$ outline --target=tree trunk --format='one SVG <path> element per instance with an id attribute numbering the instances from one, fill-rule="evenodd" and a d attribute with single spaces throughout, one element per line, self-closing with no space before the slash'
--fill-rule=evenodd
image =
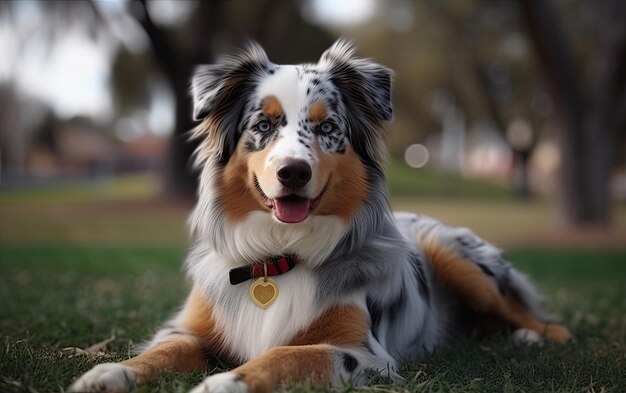
<path id="1" fill-rule="evenodd" d="M 14 177 L 18 178 L 23 173 L 25 161 L 25 151 L 24 134 L 25 130 L 21 128 L 19 117 L 19 106 L 16 101 L 17 96 L 11 82 L 3 85 L 0 84 L 0 182 L 9 178 Z"/>
<path id="2" fill-rule="evenodd" d="M 198 183 L 197 174 L 193 169 L 191 159 L 197 146 L 197 142 L 188 140 L 189 131 L 193 128 L 191 99 L 189 93 L 189 82 L 195 64 L 212 61 L 212 52 L 210 42 L 219 25 L 221 5 L 218 0 L 209 0 L 200 2 L 189 22 L 189 39 L 193 41 L 187 45 L 177 45 L 171 41 L 175 39 L 162 28 L 154 24 L 146 6 L 146 0 L 141 0 L 144 9 L 144 13 L 140 21 L 150 40 L 154 56 L 161 68 L 171 88 L 175 98 L 175 127 L 171 142 L 165 175 L 165 192 L 171 196 L 187 198 L 194 198 Z"/>
<path id="3" fill-rule="evenodd" d="M 613 68 L 619 65 L 618 57 L 623 56 L 624 46 L 606 44 L 612 49 L 607 49 L 602 52 L 603 67 L 591 102 L 586 101 L 579 84 L 574 60 L 571 54 L 554 10 L 549 1 L 519 0 L 524 20 L 531 40 L 536 50 L 538 59 L 548 81 L 562 124 L 560 136 L 561 150 L 561 187 L 560 196 L 565 222 L 570 225 L 578 227 L 598 226 L 605 227 L 610 223 L 609 178 L 612 167 L 617 134 L 613 129 L 616 125 L 612 116 L 606 116 L 606 110 L 616 104 L 615 89 L 623 94 L 624 78 L 623 68 Z M 620 0 L 604 0 L 603 5 L 612 5 L 608 8 L 624 8 Z M 624 39 L 624 33 L 622 28 L 615 36 Z M 621 25 L 619 19 L 615 15 L 614 25 Z M 606 25 L 606 21 L 600 21 Z"/>
<path id="4" fill-rule="evenodd" d="M 596 191 L 590 195 L 591 215 L 599 220 L 599 223 L 605 224 L 610 222 L 610 176 L 615 163 L 617 147 L 620 133 L 625 131 L 626 106 L 626 23 L 626 3 L 622 0 L 606 0 L 598 3 L 601 8 L 599 14 L 602 18 L 598 28 L 601 35 L 598 67 L 593 74 L 597 76 L 591 86 L 591 90 L 588 115 L 583 125 L 584 129 L 585 143 L 592 156 L 585 166 L 588 187 Z"/>
<path id="5" fill-rule="evenodd" d="M 197 142 L 189 140 L 188 133 L 194 126 L 191 116 L 192 110 L 189 95 L 187 79 L 183 75 L 191 75 L 193 65 L 190 64 L 186 67 L 181 67 L 180 74 L 176 79 L 172 86 L 175 99 L 175 129 L 170 142 L 169 155 L 165 175 L 165 190 L 167 195 L 178 197 L 189 198 L 193 198 L 196 192 L 198 183 L 197 174 L 193 169 L 191 159 L 197 146 Z"/>

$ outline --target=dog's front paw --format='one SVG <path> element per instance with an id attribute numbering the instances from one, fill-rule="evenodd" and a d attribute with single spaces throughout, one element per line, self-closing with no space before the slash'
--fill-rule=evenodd
<path id="1" fill-rule="evenodd" d="M 100 392 L 123 393 L 127 392 L 134 388 L 136 380 L 135 372 L 132 368 L 118 363 L 104 363 L 96 366 L 76 380 L 69 388 L 67 392 Z"/>
<path id="2" fill-rule="evenodd" d="M 511 338 L 514 344 L 521 345 L 543 344 L 543 339 L 539 334 L 532 330 L 523 328 L 519 328 L 513 332 Z"/>
<path id="3" fill-rule="evenodd" d="M 240 376 L 231 371 L 213 375 L 208 377 L 200 384 L 193 389 L 190 393 L 247 393 L 248 391 L 246 384 L 241 380 Z"/>
<path id="4" fill-rule="evenodd" d="M 565 343 L 574 339 L 574 337 L 565 326 L 560 325 L 556 324 L 548 324 L 543 334 L 546 339 L 552 342 L 559 343 Z"/>

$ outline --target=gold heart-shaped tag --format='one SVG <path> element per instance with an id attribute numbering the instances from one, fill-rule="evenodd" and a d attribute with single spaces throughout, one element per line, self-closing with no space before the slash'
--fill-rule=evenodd
<path id="1" fill-rule="evenodd" d="M 277 298 L 279 292 L 277 282 L 271 279 L 261 277 L 253 282 L 250 287 L 249 294 L 254 303 L 261 308 L 264 309 L 268 308 Z"/>

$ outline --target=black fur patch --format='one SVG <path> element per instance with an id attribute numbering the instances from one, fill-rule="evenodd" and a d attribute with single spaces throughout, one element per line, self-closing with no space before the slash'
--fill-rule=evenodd
<path id="1" fill-rule="evenodd" d="M 380 306 L 373 301 L 371 297 L 368 296 L 366 300 L 366 305 L 370 316 L 371 324 L 371 330 L 374 338 L 378 339 L 377 334 L 378 328 L 382 315 L 382 310 Z"/>
<path id="2" fill-rule="evenodd" d="M 346 370 L 351 373 L 357 368 L 359 363 L 357 359 L 351 355 L 347 353 L 343 353 L 342 355 L 343 359 L 343 365 Z"/>
<path id="3" fill-rule="evenodd" d="M 495 277 L 495 275 L 491 269 L 485 265 L 480 263 L 477 263 L 478 267 L 487 275 L 493 277 Z"/>
<path id="4" fill-rule="evenodd" d="M 416 254 L 412 254 L 412 260 L 414 264 L 416 278 L 418 282 L 418 289 L 421 295 L 426 301 L 430 301 L 430 289 L 425 274 L 422 264 L 422 262 Z"/>
<path id="5" fill-rule="evenodd" d="M 466 248 L 473 249 L 479 248 L 480 247 L 484 245 L 484 242 L 474 236 L 460 236 L 456 238 L 456 240 L 460 245 Z"/>
<path id="6" fill-rule="evenodd" d="M 405 307 L 406 301 L 405 297 L 406 289 L 403 281 L 402 287 L 398 295 L 386 308 L 386 312 L 390 321 L 395 320 L 398 315 Z"/>

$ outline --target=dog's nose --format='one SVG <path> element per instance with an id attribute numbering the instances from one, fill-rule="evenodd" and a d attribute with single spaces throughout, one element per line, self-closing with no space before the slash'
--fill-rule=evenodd
<path id="1" fill-rule="evenodd" d="M 307 184 L 311 178 L 311 167 L 305 161 L 299 160 L 289 160 L 280 165 L 277 171 L 277 178 L 285 187 L 292 188 L 300 188 Z"/>

